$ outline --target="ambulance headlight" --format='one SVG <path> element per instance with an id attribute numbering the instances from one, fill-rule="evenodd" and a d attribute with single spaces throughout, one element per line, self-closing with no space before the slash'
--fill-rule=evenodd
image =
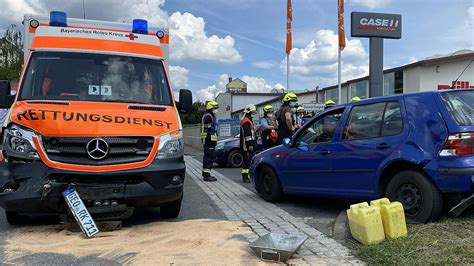
<path id="1" fill-rule="evenodd" d="M 148 34 L 148 24 L 146 20 L 140 19 L 134 19 L 133 22 L 132 31 L 133 33 L 142 34 Z"/>
<path id="2" fill-rule="evenodd" d="M 8 156 L 16 157 L 24 159 L 38 159 L 39 156 L 33 142 L 33 136 L 36 136 L 35 132 L 29 129 L 20 126 L 13 123 L 8 129 L 5 129 L 4 140 L 5 149 Z"/>
<path id="3" fill-rule="evenodd" d="M 178 158 L 183 156 L 184 152 L 182 137 L 182 133 L 179 129 L 178 131 L 174 131 L 161 136 L 160 137 L 160 141 L 157 154 L 156 155 L 156 159 L 163 159 Z"/>
<path id="4" fill-rule="evenodd" d="M 51 11 L 50 14 L 50 19 L 49 26 L 66 27 L 67 27 L 67 17 L 66 13 L 59 11 Z"/>

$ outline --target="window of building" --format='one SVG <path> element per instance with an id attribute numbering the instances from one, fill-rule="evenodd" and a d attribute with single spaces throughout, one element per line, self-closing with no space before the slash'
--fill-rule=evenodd
<path id="1" fill-rule="evenodd" d="M 334 89 L 326 90 L 325 93 L 325 101 L 332 99 L 337 105 L 338 103 L 338 89 L 336 88 Z"/>
<path id="2" fill-rule="evenodd" d="M 394 93 L 396 94 L 403 93 L 403 72 L 401 69 L 400 71 L 396 71 L 394 74 Z"/>
<path id="3" fill-rule="evenodd" d="M 384 73 L 383 79 L 384 83 L 383 84 L 383 88 L 384 92 L 383 95 L 391 95 L 395 93 L 395 77 L 394 72 L 389 73 L 385 74 Z"/>
<path id="4" fill-rule="evenodd" d="M 368 81 L 366 80 L 362 80 L 364 81 L 361 81 L 350 84 L 350 96 L 351 98 L 356 96 L 362 99 L 368 98 Z"/>

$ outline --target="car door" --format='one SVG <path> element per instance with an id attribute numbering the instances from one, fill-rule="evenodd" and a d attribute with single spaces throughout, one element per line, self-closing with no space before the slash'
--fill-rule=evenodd
<path id="1" fill-rule="evenodd" d="M 302 128 L 292 140 L 286 157 L 282 160 L 283 164 L 282 168 L 285 179 L 286 192 L 311 193 L 316 193 L 332 186 L 331 176 L 332 174 L 332 148 L 334 136 L 344 109 L 340 108 L 321 116 L 310 122 Z"/>
<path id="2" fill-rule="evenodd" d="M 386 159 L 396 150 L 408 134 L 408 126 L 404 126 L 403 118 L 404 114 L 403 101 L 394 100 L 390 101 L 378 102 L 353 106 L 349 114 L 340 140 L 336 141 L 333 146 L 333 178 L 337 185 L 334 189 L 337 189 L 338 193 L 342 195 L 367 196 L 376 196 L 378 192 L 376 177 L 376 172 L 380 165 Z"/>

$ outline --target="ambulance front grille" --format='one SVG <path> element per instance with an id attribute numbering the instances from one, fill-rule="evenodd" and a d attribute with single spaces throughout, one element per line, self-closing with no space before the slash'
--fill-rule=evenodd
<path id="1" fill-rule="evenodd" d="M 50 160 L 57 162 L 78 165 L 90 165 L 94 166 L 117 165 L 131 163 L 141 162 L 146 160 L 150 154 L 154 143 L 154 137 L 105 137 L 99 138 L 106 141 L 108 145 L 107 155 L 101 159 L 93 159 L 89 154 L 87 150 L 88 143 L 96 137 L 45 137 L 43 140 L 43 145 L 47 155 Z"/>

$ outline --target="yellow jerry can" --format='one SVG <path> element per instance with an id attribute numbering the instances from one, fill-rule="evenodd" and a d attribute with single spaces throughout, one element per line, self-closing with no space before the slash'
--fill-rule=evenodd
<path id="1" fill-rule="evenodd" d="M 380 210 L 380 206 L 369 206 L 367 202 L 351 205 L 349 210 L 347 210 L 348 219 L 351 233 L 354 238 L 363 244 L 376 244 L 383 241 L 385 237 Z"/>
<path id="2" fill-rule="evenodd" d="M 379 206 L 381 212 L 382 220 L 384 228 L 385 236 L 392 239 L 407 236 L 407 228 L 403 206 L 400 202 L 391 202 L 386 198 L 382 198 L 380 199 L 371 201 L 370 204 L 372 206 Z"/>

